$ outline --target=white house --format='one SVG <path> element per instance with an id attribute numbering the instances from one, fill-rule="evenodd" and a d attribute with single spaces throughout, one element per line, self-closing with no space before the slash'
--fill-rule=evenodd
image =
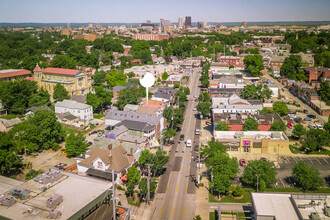
<path id="1" fill-rule="evenodd" d="M 277 86 L 274 84 L 270 84 L 268 85 L 269 89 L 273 92 L 272 93 L 271 97 L 273 98 L 277 98 L 279 95 L 279 90 L 278 86 Z"/>
<path id="2" fill-rule="evenodd" d="M 93 119 L 93 107 L 89 105 L 82 103 L 77 102 L 72 100 L 64 100 L 61 102 L 57 102 L 55 105 L 55 113 L 58 114 L 63 114 L 67 112 L 69 112 L 73 115 L 80 118 L 80 122 L 84 124 L 89 123 L 89 121 Z"/>

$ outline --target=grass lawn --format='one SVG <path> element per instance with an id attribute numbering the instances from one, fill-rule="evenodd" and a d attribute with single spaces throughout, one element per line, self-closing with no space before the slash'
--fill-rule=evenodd
<path id="1" fill-rule="evenodd" d="M 276 188 L 266 188 L 265 192 L 280 192 L 297 193 L 319 193 L 330 194 L 330 188 L 320 188 L 316 190 L 312 191 L 306 191 L 304 192 L 299 188 L 285 187 L 287 188 L 282 187 L 278 187 Z"/>
<path id="2" fill-rule="evenodd" d="M 92 115 L 95 117 L 93 118 L 100 119 L 105 116 L 103 114 L 101 111 L 100 113 Z"/>
<path id="3" fill-rule="evenodd" d="M 294 154 L 298 154 L 302 152 L 300 148 L 296 147 L 292 146 L 294 145 L 289 145 L 290 151 Z"/>
<path id="4" fill-rule="evenodd" d="M 227 195 L 222 197 L 220 202 L 223 203 L 250 203 L 251 201 L 251 192 L 254 192 L 255 190 L 251 188 L 243 188 L 244 190 L 243 197 L 239 199 L 236 199 L 236 198 L 232 196 L 231 192 Z M 212 193 L 209 193 L 209 202 L 213 202 L 217 203 L 219 202 L 217 194 L 216 196 L 210 194 Z M 229 186 L 229 191 L 232 191 L 233 191 L 234 187 L 235 186 L 231 186 L 230 188 Z"/>
<path id="5" fill-rule="evenodd" d="M 292 145 L 289 145 L 290 150 L 293 154 L 297 154 L 301 153 L 299 154 L 312 155 L 326 155 L 330 156 L 330 151 L 326 149 L 323 149 L 320 151 L 305 152 L 302 148 L 296 147 Z"/>
<path id="6" fill-rule="evenodd" d="M 222 212 L 222 215 L 227 214 L 233 214 L 231 215 L 239 217 L 243 219 L 243 217 L 251 217 L 251 214 L 250 213 L 238 212 Z M 209 215 L 209 220 L 217 220 L 218 218 L 218 214 L 214 212 L 210 212 Z M 232 219 L 236 219 L 235 217 Z"/>

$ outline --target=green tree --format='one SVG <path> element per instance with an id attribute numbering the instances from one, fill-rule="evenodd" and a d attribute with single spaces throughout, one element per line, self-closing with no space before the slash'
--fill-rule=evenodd
<path id="1" fill-rule="evenodd" d="M 53 98 L 58 101 L 63 101 L 65 99 L 69 99 L 70 97 L 68 93 L 68 92 L 64 86 L 59 83 L 57 83 L 54 88 L 54 91 Z"/>
<path id="2" fill-rule="evenodd" d="M 231 187 L 232 182 L 228 176 L 224 174 L 220 173 L 215 173 L 214 176 L 213 180 L 214 190 L 220 194 L 224 195 L 228 193 L 229 189 L 230 185 Z"/>
<path id="3" fill-rule="evenodd" d="M 75 69 L 76 69 L 77 63 L 77 62 L 74 57 L 71 57 L 67 55 L 56 55 L 52 61 L 51 64 L 52 67 L 62 68 Z"/>
<path id="4" fill-rule="evenodd" d="M 330 116 L 328 116 L 328 122 L 324 123 L 324 126 L 325 132 L 326 130 L 329 135 L 330 133 Z"/>
<path id="5" fill-rule="evenodd" d="M 100 105 L 101 104 L 99 99 L 96 94 L 94 94 L 90 92 L 89 92 L 86 97 L 86 103 L 89 105 L 93 106 L 93 110 L 96 111 L 99 109 Z"/>
<path id="6" fill-rule="evenodd" d="M 166 164 L 167 164 L 169 160 L 169 156 L 167 156 L 167 152 L 165 151 L 160 150 L 160 148 L 158 148 L 155 154 L 154 163 L 153 167 L 152 165 L 152 169 L 154 173 L 153 177 L 154 176 L 157 174 L 158 170 L 159 172 L 165 165 Z"/>
<path id="7" fill-rule="evenodd" d="M 107 83 L 110 87 L 118 86 L 122 86 L 126 84 L 127 80 L 127 76 L 123 73 L 125 72 L 119 71 L 111 70 L 109 74 L 107 75 L 106 75 L 105 79 Z"/>
<path id="8" fill-rule="evenodd" d="M 225 122 L 219 121 L 217 124 L 217 126 L 215 130 L 220 131 L 229 131 L 229 127 L 227 123 Z"/>
<path id="9" fill-rule="evenodd" d="M 299 124 L 295 124 L 293 127 L 293 129 L 292 134 L 299 139 L 299 138 L 305 134 L 306 134 L 306 130 L 303 125 Z"/>
<path id="10" fill-rule="evenodd" d="M 258 122 L 252 118 L 247 118 L 249 119 L 246 119 L 243 126 L 243 130 L 246 131 L 258 131 Z"/>
<path id="11" fill-rule="evenodd" d="M 203 116 L 208 116 L 210 113 L 210 109 L 212 104 L 208 102 L 200 102 L 199 104 L 198 102 L 197 109 Z"/>
<path id="12" fill-rule="evenodd" d="M 274 110 L 270 109 L 264 107 L 261 111 L 258 112 L 262 113 L 274 113 Z"/>
<path id="13" fill-rule="evenodd" d="M 103 84 L 104 82 L 105 84 L 105 79 L 107 74 L 106 73 L 106 72 L 102 70 L 100 71 L 96 71 L 94 75 L 92 75 L 92 79 L 94 80 L 94 85 L 99 86 Z"/>
<path id="14" fill-rule="evenodd" d="M 239 197 L 243 195 L 244 191 L 244 189 L 239 185 L 237 185 L 234 189 L 232 193 L 233 196 L 235 197 Z"/>
<path id="15" fill-rule="evenodd" d="M 213 157 L 216 152 L 225 153 L 226 153 L 226 148 L 222 143 L 213 141 L 209 141 L 208 144 L 209 145 L 203 146 L 202 151 L 202 156 L 207 158 L 208 157 Z"/>
<path id="16" fill-rule="evenodd" d="M 7 175 L 14 174 L 20 172 L 21 168 L 22 168 L 22 164 L 20 160 L 17 156 L 14 151 L 16 147 L 15 146 L 10 133 L 4 132 L 0 132 L 0 174 L 3 175 Z"/>
<path id="17" fill-rule="evenodd" d="M 135 76 L 134 72 L 130 72 L 126 75 L 130 78 L 136 77 Z"/>
<path id="18" fill-rule="evenodd" d="M 133 86 L 134 87 L 126 87 L 126 88 L 121 90 L 118 95 L 116 106 L 120 109 L 122 110 L 127 104 L 138 104 L 140 101 L 141 96 L 137 87 Z"/>
<path id="19" fill-rule="evenodd" d="M 199 95 L 198 100 L 201 102 L 211 102 L 211 98 L 208 92 L 203 92 Z"/>
<path id="20" fill-rule="evenodd" d="M 260 71 L 264 69 L 263 59 L 261 55 L 247 55 L 244 59 L 243 61 L 246 67 L 246 70 L 253 76 L 259 76 L 263 74 Z"/>
<path id="21" fill-rule="evenodd" d="M 180 84 L 178 83 L 174 83 L 174 88 L 179 88 L 180 86 Z"/>
<path id="22" fill-rule="evenodd" d="M 165 81 L 167 80 L 169 76 L 167 72 L 165 71 L 162 75 L 162 80 Z"/>
<path id="23" fill-rule="evenodd" d="M 172 129 L 165 129 L 163 133 L 163 134 L 166 140 L 167 138 L 167 140 L 175 136 L 176 134 L 176 130 Z"/>
<path id="24" fill-rule="evenodd" d="M 248 163 L 244 170 L 242 177 L 242 181 L 246 184 L 253 186 L 256 186 L 257 182 L 257 177 L 260 184 L 261 179 L 265 182 L 266 186 L 276 183 L 276 176 L 277 172 L 276 170 L 270 162 L 262 160 L 253 160 Z"/>
<path id="25" fill-rule="evenodd" d="M 142 196 L 146 196 L 148 192 L 147 185 L 147 178 L 142 178 L 140 182 L 139 183 L 138 188 L 139 186 L 140 193 Z M 150 181 L 150 194 L 153 194 L 155 191 L 157 187 L 157 179 L 151 178 Z"/>
<path id="26" fill-rule="evenodd" d="M 303 148 L 304 148 L 309 151 L 315 151 L 322 150 L 324 146 L 329 146 L 330 136 L 326 131 L 319 129 L 310 129 L 307 133 L 305 142 L 303 144 Z"/>
<path id="27" fill-rule="evenodd" d="M 36 94 L 32 95 L 32 96 L 29 102 L 29 106 L 31 107 L 47 105 L 47 106 L 50 105 L 50 96 L 47 90 L 44 90 L 42 87 Z"/>
<path id="28" fill-rule="evenodd" d="M 280 74 L 289 78 L 289 79 L 296 80 L 306 80 L 306 77 L 304 77 L 305 75 L 303 71 L 299 71 L 302 66 L 302 58 L 298 55 L 291 55 L 288 57 L 286 57 L 282 66 L 280 69 Z"/>
<path id="29" fill-rule="evenodd" d="M 268 99 L 271 97 L 272 93 L 272 92 L 268 87 L 267 85 L 258 85 L 256 86 L 253 84 L 249 85 L 246 85 L 243 89 L 241 93 L 242 98 L 247 99 Z"/>
<path id="30" fill-rule="evenodd" d="M 262 179 L 261 178 L 259 186 L 259 190 L 262 192 L 265 191 L 267 186 L 266 185 L 265 181 Z"/>
<path id="31" fill-rule="evenodd" d="M 270 131 L 284 131 L 286 130 L 286 126 L 284 122 L 279 120 L 275 120 L 271 125 Z"/>
<path id="32" fill-rule="evenodd" d="M 287 103 L 281 102 L 274 102 L 273 105 L 273 110 L 281 116 L 287 115 L 289 112 L 289 110 L 286 104 Z"/>
<path id="33" fill-rule="evenodd" d="M 109 105 L 111 105 L 111 101 L 113 97 L 113 93 L 114 92 L 105 90 L 105 88 L 101 86 L 95 86 L 94 89 L 95 89 L 95 93 L 100 103 L 100 107 L 102 108 L 106 108 Z"/>
<path id="34" fill-rule="evenodd" d="M 320 175 L 319 171 L 315 168 L 308 166 L 305 161 L 299 161 L 299 162 L 295 164 L 292 170 L 292 175 L 296 181 L 299 187 L 300 187 L 304 190 L 315 190 L 319 187 L 323 187 L 323 180 L 320 176 Z"/>
<path id="35" fill-rule="evenodd" d="M 196 215 L 193 220 L 202 220 L 202 219 L 200 215 Z"/>
<path id="36" fill-rule="evenodd" d="M 127 174 L 127 179 L 128 183 L 133 183 L 131 184 L 136 185 L 140 180 L 141 176 L 140 172 L 135 165 L 131 165 L 133 166 L 129 168 Z"/>
<path id="37" fill-rule="evenodd" d="M 154 160 L 154 154 L 152 153 L 148 150 L 143 150 L 139 158 L 139 165 L 146 169 L 147 168 L 147 164 L 153 164 Z"/>
<path id="38" fill-rule="evenodd" d="M 328 106 L 329 104 L 330 106 L 330 81 L 325 81 L 320 84 L 319 94 L 322 100 L 326 102 Z"/>
<path id="39" fill-rule="evenodd" d="M 82 134 L 76 135 L 73 133 L 71 133 L 66 139 L 66 143 L 65 150 L 68 156 L 70 157 L 75 156 L 79 156 L 79 155 L 84 153 L 88 150 L 88 146 L 87 142 L 85 138 Z"/>

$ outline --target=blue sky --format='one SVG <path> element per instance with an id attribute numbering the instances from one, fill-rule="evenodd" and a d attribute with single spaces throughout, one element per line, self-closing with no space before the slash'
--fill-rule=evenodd
<path id="1" fill-rule="evenodd" d="M 0 0 L 0 22 L 86 22 L 100 23 L 127 22 L 145 22 L 147 19 L 158 23 L 160 18 L 168 19 L 176 23 L 179 16 L 192 16 L 192 22 L 196 22 L 200 20 L 205 20 L 211 22 L 270 21 L 330 21 L 330 0 Z"/>

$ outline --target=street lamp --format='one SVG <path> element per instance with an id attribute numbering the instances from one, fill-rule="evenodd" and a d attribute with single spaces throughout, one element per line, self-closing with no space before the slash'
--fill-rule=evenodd
<path id="1" fill-rule="evenodd" d="M 257 177 L 257 193 L 258 191 L 258 184 L 259 174 L 255 174 Z"/>

